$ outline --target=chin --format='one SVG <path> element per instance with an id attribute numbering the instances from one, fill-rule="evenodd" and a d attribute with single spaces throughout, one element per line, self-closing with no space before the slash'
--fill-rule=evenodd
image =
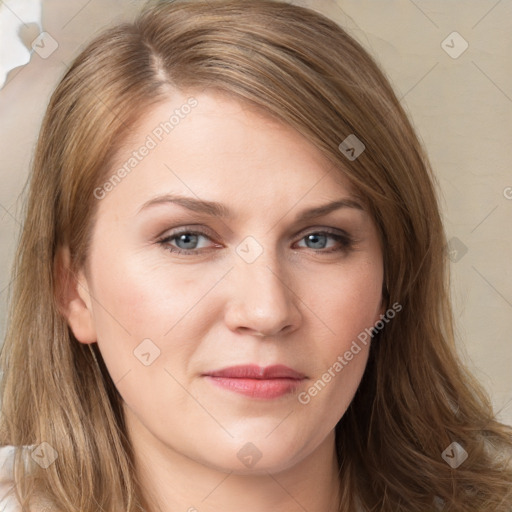
<path id="1" fill-rule="evenodd" d="M 265 435 L 257 434 L 242 438 L 230 439 L 228 446 L 217 446 L 217 450 L 213 453 L 210 446 L 209 455 L 202 463 L 221 471 L 244 475 L 265 475 L 269 473 L 278 473 L 289 469 L 298 463 L 310 453 L 318 445 L 312 442 L 305 445 L 303 441 L 299 441 L 296 436 L 284 432 L 279 435 L 272 434 L 265 440 Z"/>

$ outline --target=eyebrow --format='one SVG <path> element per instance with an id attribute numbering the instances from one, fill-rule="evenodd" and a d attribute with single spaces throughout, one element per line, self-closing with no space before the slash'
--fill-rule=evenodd
<path id="1" fill-rule="evenodd" d="M 175 194 L 164 194 L 149 200 L 140 207 L 137 213 L 141 213 L 144 210 L 157 205 L 166 204 L 176 204 L 194 212 L 227 219 L 234 218 L 233 212 L 223 204 L 218 202 L 203 200 Z M 303 211 L 296 216 L 295 221 L 299 222 L 323 216 L 333 211 L 343 208 L 353 208 L 359 210 L 364 211 L 363 205 L 351 198 L 343 198 L 319 206 L 313 207 Z"/>

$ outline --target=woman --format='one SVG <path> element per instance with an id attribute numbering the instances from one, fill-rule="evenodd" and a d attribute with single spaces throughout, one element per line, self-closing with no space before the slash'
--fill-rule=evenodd
<path id="1" fill-rule="evenodd" d="M 17 256 L 9 328 L 1 359 L 3 369 L 1 443 L 17 461 L 13 477 L 20 487 L 7 498 L 17 508 L 67 511 L 273 510 L 344 511 L 510 511 L 512 507 L 511 428 L 496 422 L 487 397 L 456 357 L 447 284 L 446 244 L 430 167 L 412 127 L 385 77 L 367 53 L 336 24 L 309 10 L 277 1 L 160 2 L 148 7 L 136 21 L 105 31 L 82 51 L 53 94 L 42 128 L 35 158 L 27 215 Z"/>

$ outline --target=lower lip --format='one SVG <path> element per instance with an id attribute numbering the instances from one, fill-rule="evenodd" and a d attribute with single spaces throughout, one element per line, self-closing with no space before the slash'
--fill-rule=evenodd
<path id="1" fill-rule="evenodd" d="M 250 397 L 264 399 L 271 399 L 281 397 L 294 391 L 301 383 L 300 379 L 281 378 L 265 379 L 231 378 L 206 376 L 214 384 L 225 389 Z"/>

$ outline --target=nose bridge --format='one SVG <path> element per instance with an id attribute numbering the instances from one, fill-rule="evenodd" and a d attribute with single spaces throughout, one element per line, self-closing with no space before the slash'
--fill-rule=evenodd
<path id="1" fill-rule="evenodd" d="M 269 247 L 265 247 L 255 239 L 248 236 L 236 249 L 235 267 L 232 272 L 231 278 L 234 282 L 230 299 L 230 311 L 228 316 L 232 328 L 243 328 L 269 335 L 275 334 L 285 328 L 297 327 L 300 320 L 300 315 L 296 302 L 297 298 L 293 291 L 293 284 L 277 250 Z"/>
<path id="2" fill-rule="evenodd" d="M 279 299 L 288 301 L 289 287 L 285 274 L 285 270 L 276 253 L 267 251 L 256 259 L 253 263 L 238 262 L 237 266 L 241 275 L 243 275 L 247 285 L 247 292 L 253 291 L 259 292 L 254 295 L 259 298 L 262 294 L 268 294 L 268 299 Z"/>

